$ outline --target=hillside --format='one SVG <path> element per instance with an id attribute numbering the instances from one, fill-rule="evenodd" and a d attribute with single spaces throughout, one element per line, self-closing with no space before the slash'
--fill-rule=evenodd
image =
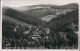
<path id="1" fill-rule="evenodd" d="M 79 5 L 75 3 L 70 3 L 72 4 L 63 5 L 64 8 L 74 8 L 74 9 L 78 8 Z"/>
<path id="2" fill-rule="evenodd" d="M 11 9 L 7 9 L 3 14 L 4 15 L 8 15 L 6 16 L 12 17 L 16 19 L 20 20 L 24 22 L 32 24 L 37 25 L 39 24 L 40 26 L 43 22 L 42 21 L 32 16 L 29 16 L 18 11 L 14 10 L 10 8 Z"/>
<path id="3" fill-rule="evenodd" d="M 37 10 L 32 10 L 22 11 L 22 13 L 33 16 L 39 19 L 40 19 L 44 16 L 46 16 L 48 12 L 41 10 L 39 10 L 35 9 Z"/>
<path id="4" fill-rule="evenodd" d="M 72 7 L 73 10 L 73 7 L 77 9 L 78 8 L 78 4 L 72 3 L 72 4 L 63 5 L 63 6 L 57 6 L 57 8 L 58 8 L 56 12 L 55 9 L 52 9 L 56 7 L 56 5 L 53 6 L 53 5 L 34 5 L 34 6 L 29 6 L 33 8 L 33 7 L 36 7 L 37 8 L 37 6 L 41 6 L 42 8 L 38 8 L 38 9 L 31 9 L 31 10 L 18 11 L 13 9 L 15 9 L 7 8 L 7 9 L 3 9 L 3 15 L 6 15 L 13 18 L 26 23 L 34 24 L 34 25 L 45 25 L 43 24 L 43 19 L 45 19 L 46 20 L 49 21 L 48 24 L 46 24 L 49 27 L 53 29 L 54 28 L 56 30 L 59 27 L 60 24 L 62 25 L 62 22 L 58 25 L 58 23 L 59 21 L 66 21 L 67 23 L 63 23 L 63 24 L 69 24 L 71 21 L 70 22 L 68 21 L 69 18 L 71 20 L 73 19 L 72 23 L 75 20 L 77 19 L 78 16 L 77 15 L 76 11 L 73 11 L 70 13 L 69 12 L 66 12 L 66 15 L 63 15 L 63 14 L 56 16 L 56 14 L 55 13 L 59 13 L 60 12 L 62 13 L 62 11 L 64 11 L 64 10 L 66 11 L 66 9 L 60 10 L 58 11 L 59 8 L 58 7 L 62 7 L 60 9 L 64 7 L 64 8 L 69 8 L 69 7 Z M 50 8 L 43 8 L 43 7 L 50 7 Z M 57 28 L 53 24 L 56 24 L 56 26 L 58 26 Z M 76 17 L 73 17 L 73 15 L 76 16 Z M 54 18 L 54 16 L 58 18 Z M 54 14 L 51 14 L 51 13 L 54 13 Z M 54 26 L 53 28 L 51 27 Z M 68 11 L 69 9 L 67 9 Z M 51 10 L 53 10 L 53 12 Z M 47 19 L 47 18 L 49 18 Z M 52 20 L 50 21 L 50 20 Z M 71 9 L 71 8 L 70 8 Z M 75 10 L 75 9 L 74 9 Z M 74 13 L 75 12 L 75 13 Z M 70 15 L 69 15 L 70 14 Z M 76 19 L 75 18 L 76 18 Z M 49 20 L 48 20 L 49 19 Z M 68 22 L 67 22 L 68 21 Z"/>
<path id="5" fill-rule="evenodd" d="M 63 8 L 75 8 L 73 9 L 78 8 L 78 4 L 76 3 L 70 3 L 72 4 L 63 5 L 59 6 L 61 5 L 57 5 L 47 4 L 42 4 L 29 6 L 25 6 L 17 7 L 16 9 L 20 11 L 29 10 L 42 8 L 58 8 L 56 9 Z"/>
<path id="6" fill-rule="evenodd" d="M 54 13 L 54 16 L 56 12 L 61 12 L 59 9 L 63 9 L 63 12 L 65 8 L 65 10 L 68 9 L 66 10 L 71 9 L 77 9 L 78 8 L 78 4 L 74 3 L 69 4 L 60 6 L 56 5 L 46 5 L 42 4 L 40 5 L 36 5 L 30 6 L 30 9 L 29 10 L 25 10 L 27 9 L 26 6 L 24 6 L 25 8 L 21 11 L 19 11 L 25 14 L 33 16 L 39 19 L 41 19 L 45 16 L 52 14 L 50 13 Z M 22 6 L 22 8 L 23 8 L 23 7 Z M 56 10 L 57 10 L 58 11 L 56 11 Z M 54 12 L 52 12 L 52 11 L 53 11 Z"/>
<path id="7" fill-rule="evenodd" d="M 60 30 L 71 23 L 77 23 L 78 25 L 78 10 L 74 10 L 74 11 L 66 13 L 66 15 L 59 15 L 57 18 L 53 19 L 46 24 L 46 26 L 47 26 L 53 30 Z"/>
<path id="8" fill-rule="evenodd" d="M 74 3 L 72 3 L 70 4 L 59 6 L 55 6 L 57 7 L 52 6 L 51 8 L 60 9 L 73 9 L 71 8 L 76 9 L 78 8 L 78 4 Z"/>

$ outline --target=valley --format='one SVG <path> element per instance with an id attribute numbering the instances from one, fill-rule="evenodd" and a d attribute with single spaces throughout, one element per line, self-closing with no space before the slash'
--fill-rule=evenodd
<path id="1" fill-rule="evenodd" d="M 3 49 L 7 49 L 8 47 L 8 49 L 12 48 L 10 49 L 16 49 L 14 48 L 18 49 L 18 47 L 21 49 L 78 49 L 78 33 L 75 32 L 78 32 L 78 4 L 72 3 L 70 4 L 60 6 L 56 5 L 42 5 L 44 4 L 38 5 L 28 6 L 24 6 L 17 8 L 13 9 L 15 8 L 3 8 L 2 23 L 2 47 Z"/>

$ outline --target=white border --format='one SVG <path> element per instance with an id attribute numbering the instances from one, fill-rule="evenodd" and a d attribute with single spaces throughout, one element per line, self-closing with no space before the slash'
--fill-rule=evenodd
<path id="1" fill-rule="evenodd" d="M 80 27 L 79 27 L 78 37 L 78 49 L 2 49 L 2 1 L 0 0 L 1 5 L 0 6 L 1 6 L 0 13 L 1 11 L 0 16 L 1 16 L 0 19 L 0 51 L 79 51 L 80 47 Z M 80 0 L 78 0 L 79 8 L 79 12 L 80 12 Z M 78 20 L 79 20 L 80 23 L 80 20 L 80 18 Z M 79 13 L 79 17 L 80 17 L 80 16 L 80 15 Z M 80 26 L 80 24 L 79 22 L 79 25 Z"/>
<path id="2" fill-rule="evenodd" d="M 0 48 L 2 51 L 2 1 L 0 0 L 0 7 L 1 5 L 0 10 Z"/>
<path id="3" fill-rule="evenodd" d="M 78 38 L 78 47 L 79 51 L 80 51 L 80 14 L 77 16 L 79 16 L 78 19 L 79 17 L 78 21 L 79 20 L 78 24 L 79 24 L 78 28 L 79 26 Z M 80 12 L 80 0 L 78 0 L 79 8 L 79 14 Z"/>

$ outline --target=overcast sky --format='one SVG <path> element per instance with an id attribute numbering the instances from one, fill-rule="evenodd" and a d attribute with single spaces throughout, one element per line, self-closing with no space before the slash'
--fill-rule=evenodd
<path id="1" fill-rule="evenodd" d="M 27 6 L 32 5 L 45 4 L 50 4 L 59 5 L 63 5 L 71 3 L 78 3 L 78 0 L 2 0 L 2 5 L 5 6 L 14 7 Z"/>

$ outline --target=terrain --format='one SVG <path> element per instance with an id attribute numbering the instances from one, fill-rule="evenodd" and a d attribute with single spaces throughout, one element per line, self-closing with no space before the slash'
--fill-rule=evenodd
<path id="1" fill-rule="evenodd" d="M 69 4 L 60 6 L 54 5 L 42 5 L 44 4 L 29 6 L 24 6 L 17 8 L 13 8 L 7 7 L 3 8 L 2 27 L 2 48 L 4 49 L 9 48 L 16 49 L 14 48 L 18 49 L 21 48 L 21 49 L 25 48 L 23 49 L 77 49 L 78 47 L 78 32 L 77 34 L 78 30 L 78 16 L 79 18 L 78 13 L 78 4 L 74 3 Z"/>

